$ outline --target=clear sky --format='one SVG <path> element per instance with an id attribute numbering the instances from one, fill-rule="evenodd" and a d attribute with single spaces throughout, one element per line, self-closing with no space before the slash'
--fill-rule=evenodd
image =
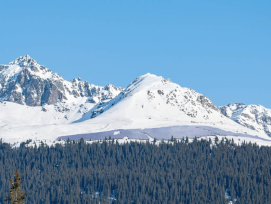
<path id="1" fill-rule="evenodd" d="M 236 102 L 243 102 L 247 104 L 259 104 L 271 108 L 270 78 L 271 74 L 271 1 L 230 0 L 226 1 L 210 0 L 203 1 L 185 0 L 127 0 L 98 0 L 94 1 L 88 0 L 73 1 L 49 0 L 45 1 L 11 0 L 6 1 L 2 0 L 0 4 L 0 64 L 6 64 L 20 56 L 28 54 L 39 63 L 62 75 L 67 80 L 78 77 L 97 85 L 105 85 L 109 83 L 119 86 L 125 87 L 137 77 L 148 72 L 168 78 L 184 87 L 190 87 L 210 98 L 218 106 Z"/>

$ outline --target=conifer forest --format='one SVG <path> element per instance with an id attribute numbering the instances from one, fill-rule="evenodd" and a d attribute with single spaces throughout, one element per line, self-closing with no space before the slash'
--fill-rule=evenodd
<path id="1" fill-rule="evenodd" d="M 169 143 L 163 142 L 158 145 L 154 143 L 145 143 L 133 142 L 119 145 L 116 141 L 105 141 L 88 144 L 82 139 L 76 142 L 68 140 L 64 145 L 58 144 L 51 146 L 42 144 L 38 147 L 29 147 L 23 142 L 19 148 L 13 148 L 8 144 L 0 142 L 0 203 L 8 203 L 3 199 L 9 196 L 10 181 L 18 167 L 21 178 L 21 188 L 27 195 L 25 199 L 26 203 L 67 204 L 79 203 L 86 204 L 92 203 L 125 204 L 203 204 L 226 204 L 230 203 L 243 204 L 256 204 L 271 203 L 271 148 L 249 143 L 237 145 L 230 140 L 225 139 L 218 141 L 195 139 L 190 143 L 186 138 L 180 141 L 175 140 Z"/>

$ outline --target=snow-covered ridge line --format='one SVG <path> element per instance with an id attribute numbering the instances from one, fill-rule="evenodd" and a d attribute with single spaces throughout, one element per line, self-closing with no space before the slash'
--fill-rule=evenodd
<path id="1" fill-rule="evenodd" d="M 118 95 L 123 89 L 123 88 L 116 87 L 110 84 L 104 87 L 91 84 L 78 78 L 71 81 L 67 81 L 61 77 L 58 73 L 54 73 L 49 69 L 39 64 L 28 55 L 18 58 L 6 65 L 0 65 L 0 101 L 8 101 L 31 106 L 42 106 L 46 104 L 54 104 L 58 102 L 69 101 L 67 102 L 77 101 L 78 98 L 86 97 L 88 102 L 93 103 L 97 103 L 111 99 Z"/>
<path id="2" fill-rule="evenodd" d="M 167 112 L 168 109 L 174 109 L 174 113 L 168 117 L 177 117 L 174 115 L 178 114 L 179 115 L 184 113 L 191 118 L 187 120 L 195 120 L 199 119 L 209 121 L 209 114 L 215 113 L 220 114 L 218 108 L 206 97 L 202 94 L 200 94 L 189 88 L 185 88 L 178 85 L 170 81 L 152 74 L 148 73 L 139 77 L 135 80 L 124 90 L 115 98 L 105 103 L 100 104 L 93 112 L 92 118 L 96 117 L 101 114 L 105 112 L 116 104 L 128 103 L 125 101 L 130 100 L 131 103 L 121 106 L 129 107 L 133 104 L 133 110 L 129 110 L 130 113 L 137 108 L 140 110 L 138 110 L 139 114 L 145 106 L 149 109 L 156 109 L 151 112 L 155 112 L 163 118 L 162 114 L 158 112 L 161 111 Z M 141 102 L 141 105 L 132 103 L 140 98 Z M 150 113 L 149 118 L 157 116 L 150 116 L 155 113 Z M 166 112 L 165 115 L 169 115 Z"/>
<path id="3" fill-rule="evenodd" d="M 268 109 L 260 105 L 246 105 L 242 103 L 238 103 L 232 104 L 231 103 L 226 106 L 219 107 L 221 111 L 225 116 L 242 125 L 250 129 L 255 130 L 261 133 L 264 133 L 270 137 L 271 137 L 271 109 Z"/>
<path id="4" fill-rule="evenodd" d="M 0 66 L 0 117 L 0 138 L 7 142 L 21 142 L 27 139 L 53 141 L 62 136 L 66 136 L 82 134 L 89 134 L 110 131 L 121 129 L 125 130 L 138 129 L 149 129 L 179 126 L 185 127 L 190 126 L 204 127 L 204 131 L 202 131 L 198 137 L 207 136 L 205 131 L 215 128 L 235 134 L 244 134 L 246 139 L 251 136 L 266 139 L 270 139 L 265 131 L 261 131 L 250 129 L 242 124 L 238 124 L 226 115 L 221 114 L 222 109 L 217 108 L 209 98 L 189 88 L 182 87 L 177 84 L 158 76 L 148 73 L 137 78 L 125 89 L 116 87 L 112 85 L 108 85 L 104 87 L 96 86 L 78 78 L 71 81 L 67 81 L 58 74 L 54 74 L 51 70 L 40 65 L 28 56 L 24 56 L 17 59 L 7 65 Z M 190 133 L 189 127 L 183 135 Z"/>

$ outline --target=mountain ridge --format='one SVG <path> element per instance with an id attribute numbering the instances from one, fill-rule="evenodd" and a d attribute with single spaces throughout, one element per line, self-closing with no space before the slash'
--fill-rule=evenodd
<path id="1" fill-rule="evenodd" d="M 218 107 L 225 116 L 242 125 L 253 130 L 264 133 L 271 137 L 271 109 L 268 109 L 261 105 L 257 105 L 249 104 L 251 105 L 246 105 L 243 103 L 237 103 L 231 104 L 231 103 L 226 106 Z"/>
<path id="2" fill-rule="evenodd" d="M 196 128 L 199 126 L 219 129 L 234 133 L 236 138 L 238 134 L 243 135 L 249 135 L 264 138 L 269 138 L 267 133 L 263 131 L 258 131 L 236 121 L 224 114 L 222 109 L 215 106 L 209 98 L 189 88 L 182 87 L 168 79 L 148 73 L 137 78 L 124 89 L 113 85 L 109 85 L 102 87 L 91 84 L 78 78 L 71 81 L 67 81 L 58 74 L 54 73 L 49 69 L 39 64 L 27 55 L 16 59 L 7 65 L 0 65 L 0 111 L 3 113 L 0 116 L 0 138 L 4 138 L 8 141 L 24 141 L 25 138 L 36 140 L 40 139 L 53 141 L 62 136 L 91 133 L 121 129 L 159 128 L 173 126 L 177 127 L 182 126 L 192 126 Z M 218 133 L 224 131 L 215 131 Z"/>
<path id="3" fill-rule="evenodd" d="M 0 101 L 8 101 L 31 106 L 41 106 L 45 104 L 54 104 L 58 102 L 66 101 L 70 98 L 75 99 L 79 97 L 85 97 L 89 99 L 86 99 L 95 103 L 106 100 L 111 99 L 117 95 L 124 88 L 116 87 L 110 84 L 103 87 L 94 85 L 86 81 L 82 81 L 80 78 L 74 79 L 71 81 L 67 81 L 63 78 L 58 73 L 54 73 L 49 69 L 42 65 L 40 65 L 28 55 L 18 58 L 6 65 L 0 65 Z"/>

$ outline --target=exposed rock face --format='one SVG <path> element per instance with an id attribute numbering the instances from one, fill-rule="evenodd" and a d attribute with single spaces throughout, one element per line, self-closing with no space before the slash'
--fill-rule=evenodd
<path id="1" fill-rule="evenodd" d="M 211 100 L 203 95 L 199 95 L 197 98 L 197 101 L 201 103 L 203 107 L 207 108 L 205 109 L 209 109 L 209 108 L 214 110 L 217 111 L 218 111 L 218 109 L 211 101 Z"/>
<path id="2" fill-rule="evenodd" d="M 231 119 L 244 126 L 256 131 L 265 133 L 266 134 L 271 137 L 271 109 L 268 109 L 260 105 L 246 105 L 242 103 L 236 103 L 234 104 L 229 104 L 226 106 L 220 107 L 221 112 L 227 117 Z"/>
<path id="3" fill-rule="evenodd" d="M 0 65 L 0 101 L 8 101 L 31 106 L 41 106 L 45 104 L 53 104 L 67 100 L 72 97 L 76 98 L 81 97 L 87 97 L 91 101 L 99 102 L 113 98 L 119 94 L 123 89 L 110 85 L 104 87 L 92 85 L 85 81 L 83 81 L 79 78 L 70 82 L 65 80 L 58 74 L 43 66 L 38 64 L 35 60 L 30 58 L 27 54 L 26 56 L 20 57 L 7 65 Z"/>

